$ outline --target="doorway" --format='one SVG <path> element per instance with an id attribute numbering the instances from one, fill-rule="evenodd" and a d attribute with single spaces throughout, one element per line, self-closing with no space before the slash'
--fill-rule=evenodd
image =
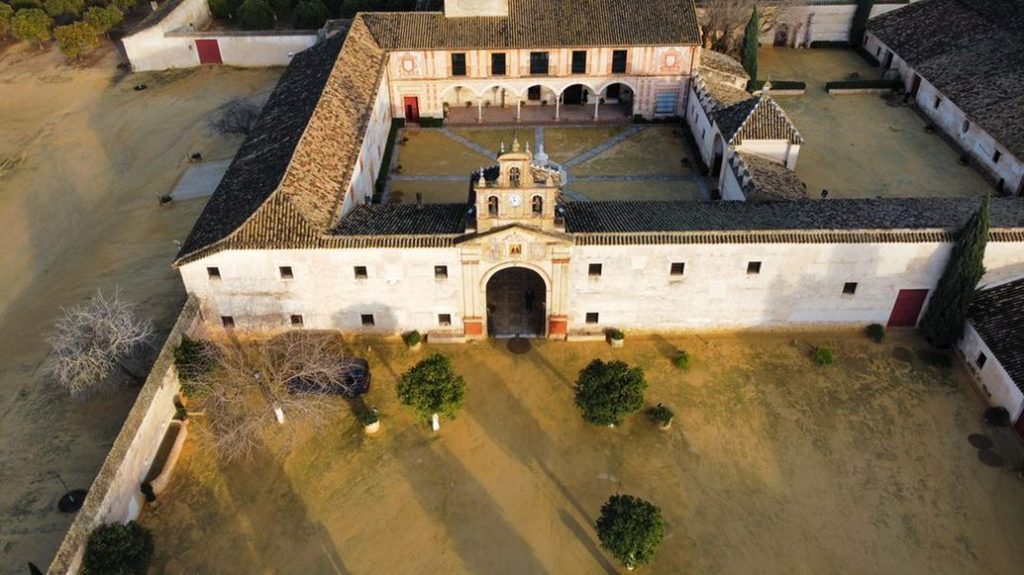
<path id="1" fill-rule="evenodd" d="M 565 105 L 578 105 L 584 103 L 584 95 L 583 86 L 579 84 L 575 84 L 568 87 L 564 90 L 562 103 Z"/>
<path id="2" fill-rule="evenodd" d="M 418 105 L 418 97 L 404 97 L 405 118 L 406 122 L 418 123 L 420 119 Z"/>
<path id="3" fill-rule="evenodd" d="M 196 39 L 195 44 L 198 56 L 201 64 L 222 64 L 222 57 L 219 48 L 218 39 Z"/>
<path id="4" fill-rule="evenodd" d="M 546 284 L 538 272 L 518 266 L 497 271 L 488 281 L 486 289 L 487 315 L 487 329 L 489 337 L 540 337 L 544 335 L 544 323 L 546 315 Z"/>
<path id="5" fill-rule="evenodd" d="M 888 321 L 888 327 L 915 327 L 917 324 L 929 292 L 927 289 L 904 289 L 899 291 Z"/>

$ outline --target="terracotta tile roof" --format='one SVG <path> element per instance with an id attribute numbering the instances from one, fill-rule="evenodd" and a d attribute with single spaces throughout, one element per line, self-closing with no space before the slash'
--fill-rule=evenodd
<path id="1" fill-rule="evenodd" d="M 468 204 L 424 204 L 420 206 L 413 204 L 389 204 L 361 205 L 347 215 L 333 232 L 336 236 L 368 236 L 456 234 L 464 234 Z"/>
<path id="2" fill-rule="evenodd" d="M 739 61 L 725 54 L 711 50 L 706 49 L 701 51 L 701 61 L 700 66 L 702 71 L 708 70 L 736 78 L 741 78 L 745 80 L 750 80 L 749 75 Z"/>
<path id="3" fill-rule="evenodd" d="M 442 12 L 388 13 L 367 13 L 362 15 L 380 46 L 391 50 L 461 48 L 535 48 L 570 46 L 683 45 L 700 44 L 700 37 L 693 0 L 648 0 L 642 3 L 631 0 L 509 0 L 509 16 L 446 18 Z"/>
<path id="4" fill-rule="evenodd" d="M 776 162 L 750 153 L 739 152 L 730 158 L 730 166 L 740 181 L 749 178 L 743 188 L 747 201 L 763 202 L 768 201 L 788 201 L 808 199 L 805 185 L 795 172 Z"/>
<path id="5" fill-rule="evenodd" d="M 1015 156 L 1024 160 L 1024 3 L 1020 0 L 922 0 L 870 20 L 868 29 L 900 57 Z"/>
<path id="6" fill-rule="evenodd" d="M 1019 388 L 1024 392 L 1024 278 L 980 291 L 975 296 L 970 306 L 969 321 L 1006 371 Z"/>
<path id="7" fill-rule="evenodd" d="M 804 140 L 780 106 L 770 96 L 762 95 L 719 110 L 714 113 L 714 118 L 727 142 L 736 145 L 742 144 L 744 139 L 757 140 L 788 140 L 791 144 L 801 145 Z"/>

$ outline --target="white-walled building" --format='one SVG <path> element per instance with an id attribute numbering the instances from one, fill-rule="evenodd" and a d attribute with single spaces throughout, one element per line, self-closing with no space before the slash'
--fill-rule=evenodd
<path id="1" fill-rule="evenodd" d="M 900 77 L 908 94 L 927 117 L 973 159 L 1001 193 L 1021 195 L 1024 190 L 1024 3 L 1019 0 L 922 0 L 871 20 L 865 38 L 865 49 Z"/>

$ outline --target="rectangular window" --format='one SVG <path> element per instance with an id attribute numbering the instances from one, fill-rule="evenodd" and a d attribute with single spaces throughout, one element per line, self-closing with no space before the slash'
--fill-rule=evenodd
<path id="1" fill-rule="evenodd" d="M 942 101 L 941 97 L 937 96 L 936 96 L 934 100 L 934 108 L 937 109 L 939 108 L 942 102 Z"/>
<path id="2" fill-rule="evenodd" d="M 856 293 L 858 285 L 856 282 L 845 282 L 843 289 L 843 294 L 852 295 Z"/>
<path id="3" fill-rule="evenodd" d="M 614 74 L 622 74 L 626 73 L 627 54 L 627 50 L 614 50 L 612 54 L 612 68 L 611 72 Z"/>
<path id="4" fill-rule="evenodd" d="M 756 275 L 760 273 L 761 269 L 761 263 L 763 262 L 757 261 L 748 262 L 747 271 L 747 275 Z"/>
<path id="5" fill-rule="evenodd" d="M 502 76 L 506 75 L 506 53 L 491 53 L 491 76 Z"/>
<path id="6" fill-rule="evenodd" d="M 293 270 L 291 266 L 279 266 L 279 272 L 281 279 L 293 279 L 294 277 Z"/>
<path id="7" fill-rule="evenodd" d="M 595 312 L 587 312 L 585 318 L 586 324 L 595 324 L 599 323 L 599 314 Z"/>
<path id="8" fill-rule="evenodd" d="M 656 94 L 655 113 L 661 115 L 670 115 L 676 113 L 677 97 L 676 92 L 659 92 Z"/>
<path id="9" fill-rule="evenodd" d="M 602 275 L 602 264 L 598 263 L 594 264 L 589 264 L 588 269 L 588 275 L 591 277 L 598 277 Z"/>
<path id="10" fill-rule="evenodd" d="M 995 150 L 992 159 L 993 163 L 998 163 L 1000 160 L 1002 155 L 1001 151 L 997 150 Z"/>
<path id="11" fill-rule="evenodd" d="M 292 327 L 302 327 L 304 324 L 303 316 L 299 314 L 294 314 L 289 317 Z"/>
<path id="12" fill-rule="evenodd" d="M 544 75 L 548 74 L 549 66 L 549 56 L 548 52 L 530 52 L 530 75 Z"/>
<path id="13" fill-rule="evenodd" d="M 978 355 L 976 362 L 977 367 L 979 370 L 983 368 L 987 361 L 987 356 L 983 352 Z"/>
<path id="14" fill-rule="evenodd" d="M 533 86 L 528 88 L 528 100 L 537 101 L 541 99 L 541 86 Z"/>
<path id="15" fill-rule="evenodd" d="M 207 267 L 208 278 L 211 280 L 221 280 L 221 275 L 218 267 Z"/>
<path id="16" fill-rule="evenodd" d="M 675 262 L 671 264 L 670 273 L 673 276 L 680 276 L 684 275 L 685 271 L 685 262 Z"/>
<path id="17" fill-rule="evenodd" d="M 232 316 L 221 316 L 222 326 L 225 328 L 234 328 L 235 324 L 234 320 Z"/>
<path id="18" fill-rule="evenodd" d="M 368 277 L 367 266 L 354 266 L 354 277 L 357 279 L 367 279 Z"/>
<path id="19" fill-rule="evenodd" d="M 367 327 L 371 327 L 375 325 L 374 316 L 373 314 L 361 314 L 361 325 Z"/>
<path id="20" fill-rule="evenodd" d="M 451 326 L 451 314 L 438 314 L 438 324 L 443 327 Z"/>
<path id="21" fill-rule="evenodd" d="M 586 74 L 586 69 L 587 51 L 572 51 L 572 59 L 571 72 L 574 74 Z"/>
<path id="22" fill-rule="evenodd" d="M 451 53 L 452 76 L 466 76 L 466 53 Z"/>
<path id="23" fill-rule="evenodd" d="M 448 279 L 448 271 L 447 266 L 443 265 L 434 266 L 434 271 L 435 279 Z"/>

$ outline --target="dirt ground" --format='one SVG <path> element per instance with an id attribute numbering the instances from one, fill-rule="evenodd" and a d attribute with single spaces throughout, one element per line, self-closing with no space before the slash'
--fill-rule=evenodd
<path id="1" fill-rule="evenodd" d="M 667 537 L 648 573 L 1012 573 L 1024 559 L 1024 485 L 1013 473 L 984 466 L 967 440 L 969 433 L 993 433 L 980 425 L 981 402 L 961 367 L 943 367 L 916 336 L 895 335 L 879 346 L 856 334 L 799 334 L 628 338 L 622 351 L 603 344 L 535 341 L 532 351 L 513 356 L 502 341 L 428 348 L 418 355 L 391 341 L 355 339 L 352 347 L 370 360 L 375 380 L 366 402 L 382 411 L 382 433 L 368 438 L 346 410 L 324 430 L 281 459 L 264 454 L 247 463 L 222 465 L 204 448 L 201 434 L 191 433 L 171 487 L 141 520 L 154 531 L 157 551 L 154 573 L 381 573 L 599 573 L 624 572 L 599 548 L 592 525 L 603 501 L 618 491 L 644 497 L 663 508 Z M 572 404 L 572 386 L 579 369 L 594 357 L 621 359 L 644 368 L 648 379 L 647 404 L 666 403 L 677 412 L 672 430 L 660 431 L 639 413 L 615 430 L 585 424 Z M 395 400 L 394 382 L 415 360 L 436 349 L 451 356 L 468 383 L 466 408 L 435 435 Z M 816 367 L 809 358 L 813 346 L 828 343 L 837 351 L 836 364 Z M 670 362 L 679 347 L 696 357 L 690 371 L 678 371 Z"/>
<path id="2" fill-rule="evenodd" d="M 829 189 L 829 197 L 850 198 L 876 197 L 931 197 L 974 196 L 990 192 L 992 188 L 973 168 L 959 165 L 957 152 L 938 135 L 924 132 L 925 121 L 906 105 L 890 106 L 877 95 L 830 95 L 823 90 L 826 81 L 846 79 L 849 74 L 856 72 L 863 78 L 880 78 L 880 70 L 869 66 L 851 50 L 792 50 L 767 47 L 759 52 L 759 75 L 766 79 L 803 81 L 807 83 L 806 95 L 793 97 L 781 96 L 777 99 L 806 140 L 800 152 L 796 171 L 806 184 L 812 197 L 818 197 L 822 189 Z"/>
<path id="3" fill-rule="evenodd" d="M 68 68 L 55 48 L 42 52 L 26 46 L 12 46 L 0 55 L 0 269 L 5 274 L 0 289 L 0 486 L 0 573 L 22 572 L 27 561 L 47 566 L 72 518 L 54 509 L 63 488 L 48 473 L 56 468 L 71 487 L 87 487 L 95 476 L 136 395 L 133 388 L 74 404 L 45 379 L 42 366 L 46 356 L 44 335 L 62 307 L 76 304 L 98 288 L 120 291 L 156 322 L 159 345 L 185 299 L 184 289 L 170 263 L 206 200 L 196 200 L 160 207 L 157 199 L 168 192 L 188 166 L 188 154 L 199 151 L 209 160 L 230 158 L 241 141 L 208 134 L 205 123 L 208 114 L 231 95 L 266 97 L 281 70 L 198 69 L 158 74 L 118 74 L 112 52 L 89 68 Z M 149 86 L 144 92 L 131 89 L 140 82 Z"/>

